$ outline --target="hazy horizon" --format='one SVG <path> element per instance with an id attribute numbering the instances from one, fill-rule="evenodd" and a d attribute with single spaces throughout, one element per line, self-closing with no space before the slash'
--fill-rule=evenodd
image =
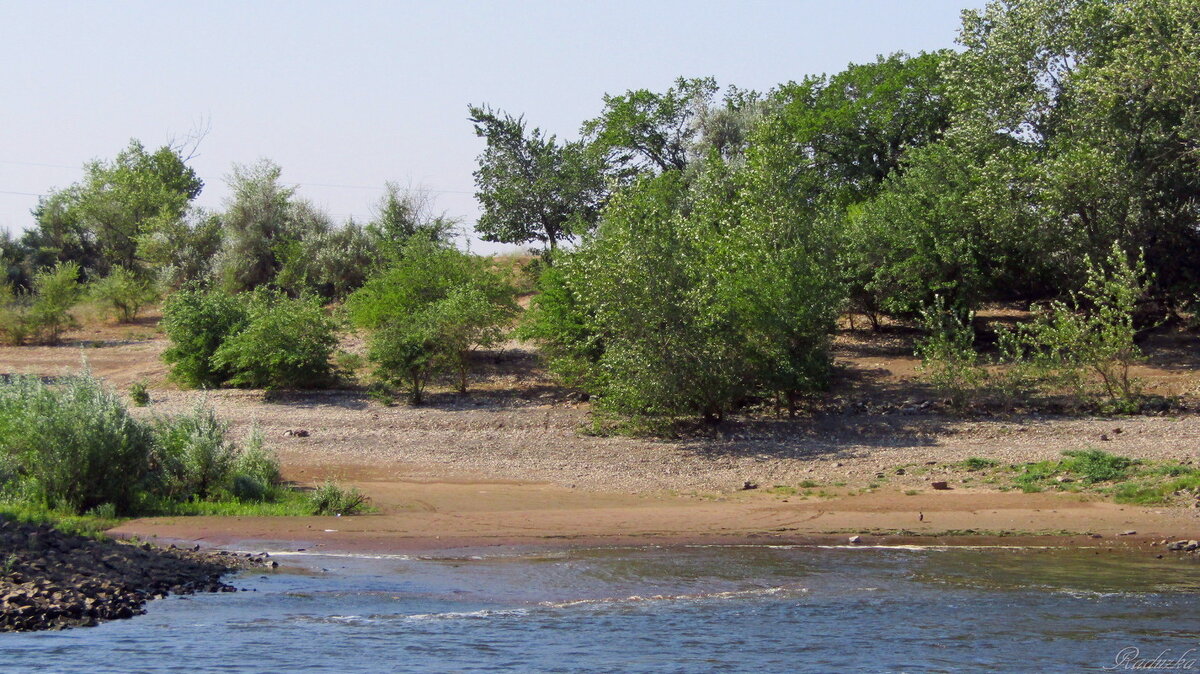
<path id="1" fill-rule="evenodd" d="M 982 0 L 898 2 L 672 2 L 464 2 L 430 3 L 208 2 L 192 6 L 145 2 L 9 2 L 0 7 L 8 104 L 0 114 L 6 148 L 0 154 L 0 226 L 15 234 L 32 225 L 37 196 L 79 180 L 83 162 L 112 158 L 134 137 L 152 149 L 206 125 L 210 128 L 191 164 L 206 183 L 197 205 L 219 210 L 228 192 L 223 179 L 233 166 L 268 158 L 283 167 L 283 181 L 338 220 L 367 220 L 386 180 L 426 189 L 436 197 L 435 208 L 461 220 L 468 231 L 478 215 L 472 172 L 483 146 L 467 118 L 467 104 L 484 103 L 526 117 L 530 124 L 573 139 L 581 122 L 600 113 L 602 96 L 639 88 L 663 91 L 678 77 L 714 76 L 719 84 L 761 90 L 811 74 L 830 73 L 898 50 L 912 53 L 954 46 L 962 8 L 982 6 Z M 513 248 L 473 242 L 479 252 Z"/>

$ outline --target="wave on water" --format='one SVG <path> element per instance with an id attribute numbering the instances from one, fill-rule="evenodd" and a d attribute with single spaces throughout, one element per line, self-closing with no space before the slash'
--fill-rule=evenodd
<path id="1" fill-rule="evenodd" d="M 291 617 L 293 621 L 301 623 L 358 626 L 402 622 L 421 622 L 430 621 L 483 619 L 497 617 L 514 617 L 527 615 L 530 610 L 522 608 L 514 609 L 486 609 L 474 611 L 410 614 L 339 615 L 320 616 L 314 615 L 299 615 Z"/>
<path id="2" fill-rule="evenodd" d="M 444 562 L 458 562 L 500 560 L 540 560 L 563 559 L 569 557 L 568 551 L 501 551 L 482 554 L 452 556 L 433 554 L 362 553 L 310 550 L 269 551 L 271 557 L 322 557 L 348 559 Z M 240 554 L 244 551 L 233 551 Z"/>
<path id="3" fill-rule="evenodd" d="M 579 606 L 598 605 L 631 604 L 649 602 L 662 602 L 734 599 L 764 596 L 789 596 L 801 594 L 808 592 L 808 588 L 798 587 L 772 587 L 743 590 L 666 595 L 635 595 L 619 598 L 602 598 L 539 602 L 539 606 L 551 608 L 565 608 Z"/>
<path id="4" fill-rule="evenodd" d="M 357 559 L 378 560 L 418 560 L 423 558 L 406 554 L 376 554 L 329 552 L 313 551 L 273 551 L 269 553 L 271 557 L 323 557 Z"/>

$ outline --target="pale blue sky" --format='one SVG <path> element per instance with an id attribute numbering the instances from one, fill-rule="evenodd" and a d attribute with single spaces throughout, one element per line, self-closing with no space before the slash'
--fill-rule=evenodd
<path id="1" fill-rule="evenodd" d="M 713 76 L 721 83 L 762 90 L 810 74 L 836 71 L 879 54 L 953 47 L 962 8 L 982 6 L 984 0 L 708 1 L 703 0 L 446 2 L 233 2 L 70 2 L 3 0 L 0 9 L 0 226 L 15 232 L 29 226 L 36 195 L 77 180 L 84 160 L 113 157 L 133 136 L 154 148 L 206 121 L 212 126 L 192 164 L 207 183 L 199 204 L 220 209 L 227 194 L 223 179 L 232 165 L 267 157 L 282 165 L 284 182 L 300 184 L 299 193 L 340 218 L 367 219 L 386 179 L 435 191 L 438 208 L 471 224 L 478 213 L 471 174 L 482 145 L 466 119 L 468 103 L 490 103 L 562 136 L 574 137 L 581 122 L 599 113 L 602 95 L 637 88 L 664 90 L 677 76 Z"/>

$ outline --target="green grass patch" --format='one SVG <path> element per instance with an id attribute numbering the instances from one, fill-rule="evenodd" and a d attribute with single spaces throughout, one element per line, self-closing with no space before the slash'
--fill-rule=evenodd
<path id="1" fill-rule="evenodd" d="M 308 493 L 284 488 L 272 501 L 244 501 L 236 499 L 204 500 L 193 500 L 185 502 L 165 503 L 151 511 L 154 516 L 308 516 L 316 514 Z"/>
<path id="2" fill-rule="evenodd" d="M 999 465 L 998 461 L 991 459 L 979 457 L 970 457 L 956 465 L 958 465 L 970 471 L 978 471 L 993 468 Z"/>
<path id="3" fill-rule="evenodd" d="M 1078 476 L 1090 484 L 1119 481 L 1128 478 L 1134 466 L 1141 463 L 1131 458 L 1118 456 L 1101 450 L 1089 449 L 1063 452 L 1066 457 L 1060 464 L 1062 470 Z"/>
<path id="4" fill-rule="evenodd" d="M 114 517 L 98 516 L 94 514 L 78 515 L 68 511 L 50 509 L 19 503 L 0 503 L 0 516 L 22 522 L 49 525 L 67 534 L 100 539 L 105 537 L 105 531 L 120 524 L 125 519 Z"/>

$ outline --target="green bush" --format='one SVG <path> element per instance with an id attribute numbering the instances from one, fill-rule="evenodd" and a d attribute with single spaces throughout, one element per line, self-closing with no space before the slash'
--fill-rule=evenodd
<path id="1" fill-rule="evenodd" d="M 81 293 L 81 287 L 78 280 L 80 268 L 78 264 L 70 262 L 56 264 L 53 268 L 35 273 L 33 280 L 33 299 L 27 315 L 29 323 L 39 342 L 47 344 L 57 344 L 63 332 L 78 325 L 70 310 L 78 303 Z"/>
<path id="2" fill-rule="evenodd" d="M 132 418 L 112 391 L 88 374 L 63 377 L 51 384 L 32 376 L 14 376 L 0 380 L 0 501 L 4 506 L 32 512 L 83 513 L 96 517 L 180 512 L 182 506 L 212 501 L 220 508 L 236 507 L 238 503 L 286 502 L 277 459 L 264 447 L 262 434 L 254 430 L 241 448 L 229 438 L 228 427 L 201 403 L 188 414 L 144 423 Z"/>
<path id="3" fill-rule="evenodd" d="M 6 343 L 15 346 L 22 345 L 30 335 L 32 330 L 29 315 L 29 295 L 15 292 L 10 285 L 0 283 L 0 335 Z"/>
<path id="4" fill-rule="evenodd" d="M 281 292 L 265 289 L 234 295 L 213 289 L 204 290 L 192 286 L 173 294 L 164 305 L 162 326 L 172 343 L 162 356 L 172 367 L 170 378 L 190 386 L 217 386 L 227 383 L 237 386 L 268 388 L 309 387 L 325 385 L 332 379 L 330 358 L 337 341 L 337 322 L 328 316 L 316 297 L 289 298 Z"/>
<path id="5" fill-rule="evenodd" d="M 1088 372 L 1099 380 L 1100 392 L 1119 410 L 1132 410 L 1141 391 L 1139 382 L 1130 375 L 1131 367 L 1144 358 L 1135 342 L 1134 312 L 1147 291 L 1144 262 L 1140 256 L 1132 263 L 1115 242 L 1104 266 L 1087 261 L 1087 281 L 1079 292 L 1073 294 L 1071 306 L 1057 301 L 1038 311 L 1033 322 L 1001 336 L 1001 344 L 1007 359 L 1019 369 L 1029 370 L 1031 377 L 1074 386 L 1080 394 L 1086 393 Z"/>
<path id="6" fill-rule="evenodd" d="M 309 500 L 314 515 L 334 516 L 339 515 L 350 515 L 365 512 L 368 508 L 368 498 L 355 488 L 343 488 L 331 481 L 326 481 L 309 495 Z"/>
<path id="7" fill-rule="evenodd" d="M 235 296 L 219 291 L 191 285 L 171 295 L 164 305 L 161 326 L 172 344 L 163 354 L 163 359 L 172 366 L 169 376 L 173 381 L 190 386 L 218 386 L 234 374 L 231 370 L 213 365 L 213 356 L 226 340 L 245 326 L 249 318 L 246 306 Z"/>
<path id="8" fill-rule="evenodd" d="M 117 265 L 107 276 L 92 283 L 89 290 L 91 299 L 101 304 L 122 323 L 131 323 L 143 307 L 158 300 L 159 294 L 151 280 L 138 278 L 131 270 Z"/>
<path id="9" fill-rule="evenodd" d="M 135 406 L 142 407 L 149 405 L 151 399 L 148 390 L 147 384 L 145 380 L 139 380 L 130 385 L 130 398 Z"/>
<path id="10" fill-rule="evenodd" d="M 198 403 L 189 414 L 160 419 L 153 424 L 156 461 L 159 467 L 160 488 L 163 495 L 173 501 L 184 501 L 194 498 L 206 499 L 218 489 L 228 485 L 238 453 L 237 446 L 228 439 L 228 426 L 216 418 L 214 411 Z"/>
<path id="11" fill-rule="evenodd" d="M 228 335 L 212 355 L 211 363 L 214 370 L 231 373 L 227 380 L 231 385 L 259 388 L 305 388 L 327 385 L 332 377 L 330 358 L 337 343 L 337 323 L 327 315 L 319 299 L 311 296 L 293 299 L 277 292 L 260 289 L 238 297 L 245 307 L 246 322 L 239 330 Z"/>
<path id="12" fill-rule="evenodd" d="M 752 398 L 771 398 L 792 410 L 799 396 L 826 386 L 830 374 L 829 337 L 843 294 L 832 270 L 824 262 L 829 253 L 824 224 L 789 215 L 788 204 L 781 204 L 769 170 L 753 164 L 744 173 L 708 165 L 692 185 L 676 172 L 639 180 L 611 197 L 595 233 L 572 252 L 559 252 L 554 268 L 541 275 L 541 291 L 520 334 L 539 340 L 553 373 L 596 396 L 598 406 L 646 423 L 695 415 L 714 422 Z"/>
<path id="13" fill-rule="evenodd" d="M 979 365 L 979 357 L 974 347 L 975 334 L 972 324 L 974 315 L 971 311 L 964 317 L 947 309 L 942 297 L 937 295 L 932 306 L 921 311 L 921 325 L 926 335 L 917 342 L 916 355 L 922 359 L 921 368 L 924 376 L 940 394 L 947 396 L 956 409 L 963 409 L 984 382 L 988 373 Z"/>
<path id="14" fill-rule="evenodd" d="M 450 370 L 457 374 L 459 391 L 466 392 L 470 351 L 497 343 L 517 310 L 512 286 L 504 276 L 487 267 L 484 260 L 443 244 L 416 237 L 403 248 L 403 254 L 382 272 L 349 297 L 346 306 L 355 325 L 370 331 L 368 357 L 376 366 L 375 374 L 382 382 L 407 386 L 413 404 L 420 404 L 426 384 L 438 372 Z"/>
<path id="15" fill-rule="evenodd" d="M 277 497 L 282 479 L 278 461 L 273 452 L 265 448 L 263 435 L 257 428 L 253 430 L 233 462 L 229 490 L 235 498 L 244 501 L 267 501 Z"/>
<path id="16" fill-rule="evenodd" d="M 0 458 L 8 467 L 9 491 L 16 489 L 28 500 L 50 508 L 62 508 L 80 512 L 108 503 L 124 514 L 132 511 L 149 475 L 153 438 L 148 429 L 130 416 L 117 396 L 103 386 L 89 374 L 64 378 L 52 386 L 34 376 L 13 376 L 0 384 Z"/>

